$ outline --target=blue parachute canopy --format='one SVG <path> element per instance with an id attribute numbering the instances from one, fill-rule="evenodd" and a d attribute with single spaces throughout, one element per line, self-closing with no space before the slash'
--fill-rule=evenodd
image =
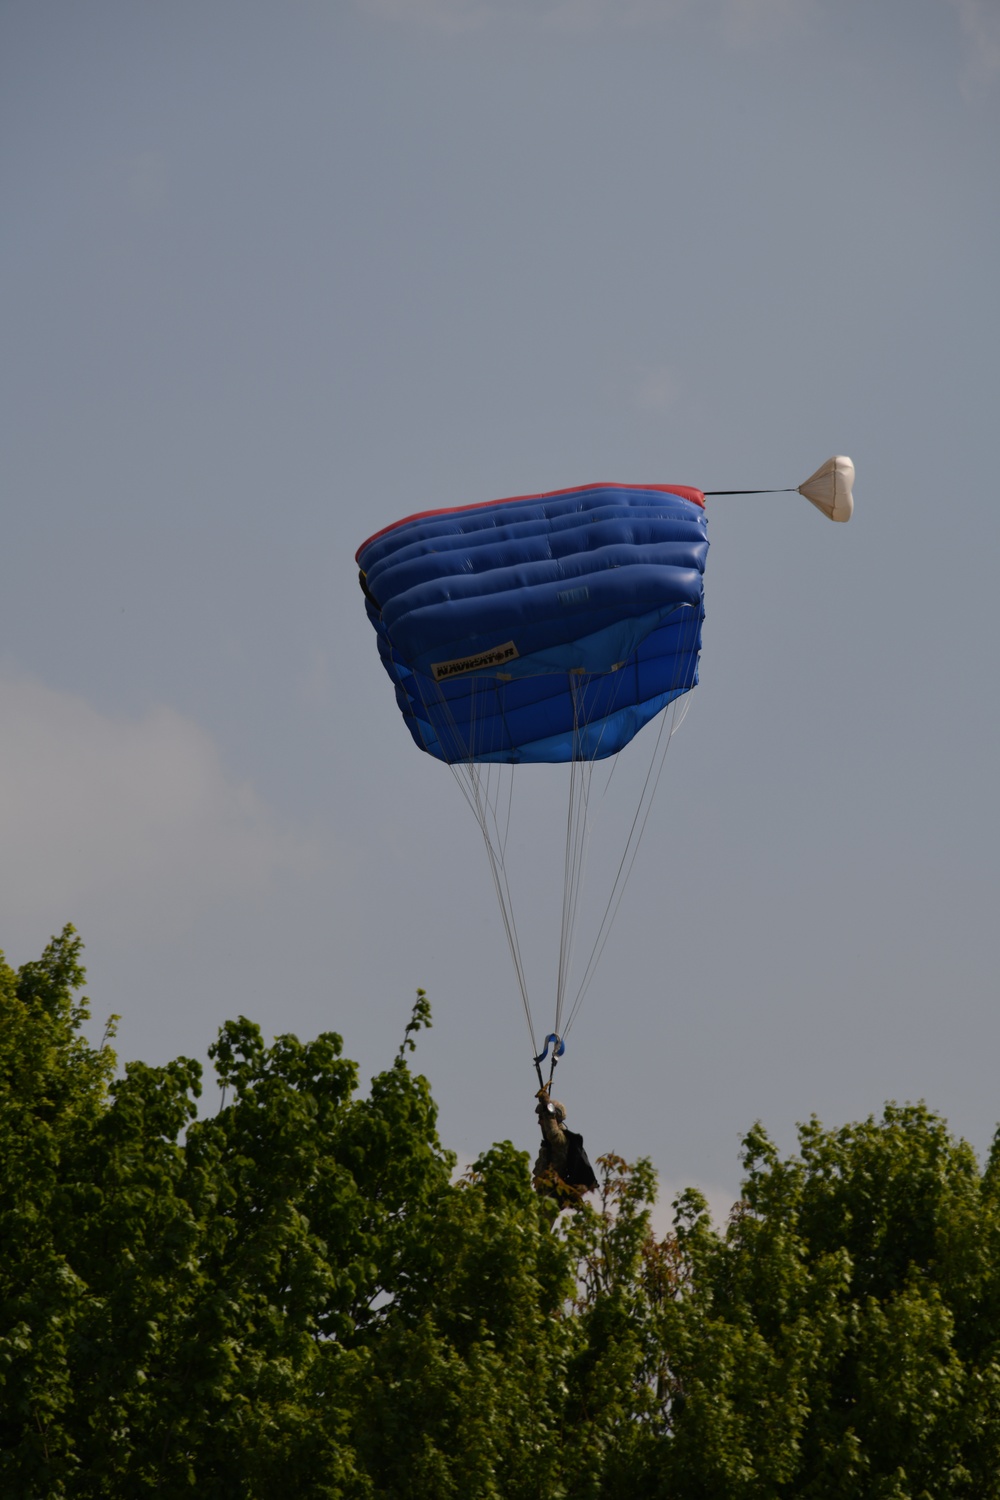
<path id="1" fill-rule="evenodd" d="M 410 516 L 371 537 L 356 554 L 369 615 L 403 716 L 418 747 L 446 762 L 557 762 L 602 758 L 618 752 L 656 713 L 696 684 L 703 615 L 703 577 L 708 547 L 703 492 L 685 487 L 602 484 Z"/>

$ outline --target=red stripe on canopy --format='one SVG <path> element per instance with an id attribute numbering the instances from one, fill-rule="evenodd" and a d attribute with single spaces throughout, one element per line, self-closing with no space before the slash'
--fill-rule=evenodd
<path id="1" fill-rule="evenodd" d="M 674 494 L 703 508 L 705 504 L 705 494 L 697 488 L 678 485 L 658 484 L 633 485 L 617 483 L 572 486 L 562 489 L 463 505 L 424 510 L 405 517 L 381 529 L 366 539 L 357 550 L 356 561 L 370 544 L 392 531 L 413 521 L 522 501 L 541 500 L 596 489 L 622 489 Z"/>

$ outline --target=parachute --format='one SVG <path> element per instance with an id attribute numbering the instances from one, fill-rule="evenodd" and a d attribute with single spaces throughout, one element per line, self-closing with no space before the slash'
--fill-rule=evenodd
<path id="1" fill-rule="evenodd" d="M 452 768 L 481 827 L 538 1067 L 540 1061 L 505 863 L 505 816 L 494 773 L 522 765 L 563 762 L 569 766 L 566 854 L 555 1019 L 545 1047 L 553 1041 L 552 1068 L 594 972 L 632 866 L 672 734 L 678 702 L 696 685 L 704 608 L 704 575 L 708 550 L 704 492 L 687 486 L 598 484 L 410 515 L 371 536 L 356 553 L 367 611 L 406 726 L 418 748 Z M 653 755 L 612 890 L 576 998 L 568 1000 L 570 957 L 587 835 L 590 779 L 595 763 L 616 755 L 656 716 L 662 716 Z M 836 458 L 812 475 L 799 491 L 834 521 L 850 518 L 854 470 L 849 459 Z"/>
<path id="2" fill-rule="evenodd" d="M 600 759 L 617 753 L 647 721 L 695 684 L 703 611 L 703 577 L 708 548 L 703 497 L 698 490 L 600 485 L 408 518 L 369 539 L 358 552 L 372 623 L 407 726 L 418 747 L 446 762 L 505 762 L 513 764 Z"/>

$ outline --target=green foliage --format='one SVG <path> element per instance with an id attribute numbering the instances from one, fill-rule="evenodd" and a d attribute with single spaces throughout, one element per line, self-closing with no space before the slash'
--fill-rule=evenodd
<path id="1" fill-rule="evenodd" d="M 746 1137 L 744 1194 L 721 1238 L 696 1219 L 679 1233 L 691 1289 L 673 1307 L 663 1331 L 676 1388 L 666 1453 L 664 1495 L 920 1497 L 1000 1495 L 997 1408 L 997 1216 L 991 1168 L 980 1175 L 973 1153 L 924 1107 L 887 1105 L 883 1118 L 829 1133 L 814 1119 L 800 1129 L 800 1156 L 783 1162 L 759 1126 Z"/>
<path id="2" fill-rule="evenodd" d="M 392 1064 L 362 1093 L 338 1035 L 266 1040 L 245 1017 L 225 1024 L 210 1052 L 223 1100 L 216 1114 L 198 1116 L 202 1068 L 185 1057 L 159 1069 L 132 1062 L 119 1075 L 113 1051 L 86 1043 L 80 941 L 70 928 L 16 974 L 0 960 L 0 1494 L 22 1497 L 320 1497 L 342 1500 L 565 1500 L 1000 1499 L 1000 1136 L 985 1166 L 925 1107 L 888 1105 L 882 1117 L 830 1132 L 813 1119 L 800 1129 L 798 1155 L 784 1160 L 759 1125 L 745 1137 L 743 1195 L 721 1233 L 693 1189 L 677 1198 L 673 1232 L 657 1239 L 649 1222 L 656 1184 L 651 1164 L 604 1156 L 595 1200 L 563 1213 L 532 1191 L 527 1154 L 496 1144 L 461 1178 L 439 1140 L 430 1087 L 408 1064 L 431 1010 L 421 990 Z"/>

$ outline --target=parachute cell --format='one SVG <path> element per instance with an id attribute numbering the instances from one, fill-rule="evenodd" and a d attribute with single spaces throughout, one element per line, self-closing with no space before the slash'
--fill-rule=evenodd
<path id="1" fill-rule="evenodd" d="M 594 761 L 616 753 L 657 713 L 696 684 L 703 610 L 703 577 L 708 545 L 702 492 L 687 487 L 610 485 L 604 484 L 407 517 L 367 540 L 357 554 L 368 611 L 403 716 L 417 746 L 446 763 Z"/>

